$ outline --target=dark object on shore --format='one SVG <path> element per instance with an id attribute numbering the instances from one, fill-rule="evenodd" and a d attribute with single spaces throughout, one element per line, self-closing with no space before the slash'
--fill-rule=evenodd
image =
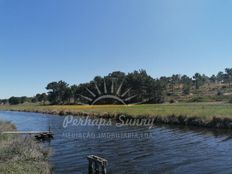
<path id="1" fill-rule="evenodd" d="M 46 132 L 42 133 L 35 135 L 35 138 L 38 140 L 43 140 L 41 141 L 53 139 L 54 138 L 53 133 L 49 132 Z"/>
<path id="2" fill-rule="evenodd" d="M 35 135 L 33 136 L 38 140 L 49 140 L 54 138 L 54 135 L 53 134 L 50 130 L 45 132 L 37 131 L 8 131 L 0 132 L 0 134 L 25 134 L 25 135 L 27 134 L 31 136 L 31 135 Z"/>
<path id="3" fill-rule="evenodd" d="M 106 170 L 107 160 L 103 158 L 93 155 L 89 155 L 87 158 L 89 162 L 89 170 L 88 168 L 89 172 L 87 173 L 92 174 L 106 174 Z"/>

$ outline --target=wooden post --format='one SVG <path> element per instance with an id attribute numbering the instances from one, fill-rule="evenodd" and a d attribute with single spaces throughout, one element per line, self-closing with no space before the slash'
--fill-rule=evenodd
<path id="1" fill-rule="evenodd" d="M 95 172 L 96 174 L 100 174 L 100 169 L 98 161 L 96 161 L 94 162 L 95 168 Z"/>
<path id="2" fill-rule="evenodd" d="M 106 167 L 102 165 L 102 174 L 106 174 Z"/>
<path id="3" fill-rule="evenodd" d="M 89 174 L 106 174 L 106 170 L 107 160 L 104 159 L 100 157 L 92 155 L 88 156 L 87 158 L 89 162 Z"/>
<path id="4" fill-rule="evenodd" d="M 93 174 L 94 170 L 93 161 L 91 159 L 87 159 L 89 160 L 89 170 L 88 168 L 89 174 Z"/>

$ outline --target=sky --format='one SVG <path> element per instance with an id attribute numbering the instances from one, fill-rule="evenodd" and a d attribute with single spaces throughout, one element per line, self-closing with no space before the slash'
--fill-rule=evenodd
<path id="1" fill-rule="evenodd" d="M 113 71 L 131 72 L 135 70 L 145 69 L 149 75 L 155 78 L 165 75 L 184 74 L 191 76 L 196 72 L 211 75 L 223 70 L 227 67 L 232 67 L 232 10 L 232 1 L 228 0 L 219 1 L 215 0 L 67 0 L 0 0 L 0 98 L 7 98 L 11 96 L 32 96 L 40 92 L 46 92 L 45 88 L 48 83 L 52 81 L 64 80 L 70 84 L 78 84 L 91 80 L 97 75 L 103 76 Z"/>

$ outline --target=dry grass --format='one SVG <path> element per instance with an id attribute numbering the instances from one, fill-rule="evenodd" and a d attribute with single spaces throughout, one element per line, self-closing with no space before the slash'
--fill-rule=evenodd
<path id="1" fill-rule="evenodd" d="M 0 134 L 0 173 L 9 174 L 49 174 L 50 172 L 50 167 L 48 163 L 49 150 L 45 149 L 39 144 L 29 138 L 23 138 L 16 135 L 2 134 Z M 0 121 L 0 131 L 6 131 L 15 130 L 15 126 L 7 122 L 4 122 Z"/>
<path id="2" fill-rule="evenodd" d="M 228 118 L 232 118 L 232 105 L 223 103 L 180 103 L 178 104 L 153 104 L 135 105 L 131 106 L 117 105 L 97 105 L 91 106 L 87 105 L 83 106 L 77 105 L 45 105 L 47 106 L 32 104 L 26 105 L 4 106 L 0 106 L 0 110 L 4 110 L 27 111 L 36 112 L 49 113 L 53 113 L 66 112 L 75 114 L 76 113 L 95 113 L 100 115 L 105 113 L 114 114 L 125 114 L 136 117 L 137 116 L 157 116 L 166 117 L 171 115 L 180 116 L 195 117 L 199 117 L 203 119 L 212 119 L 213 117 Z"/>

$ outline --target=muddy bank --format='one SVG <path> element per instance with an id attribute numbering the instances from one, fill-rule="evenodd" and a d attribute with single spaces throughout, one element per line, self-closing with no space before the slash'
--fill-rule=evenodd
<path id="1" fill-rule="evenodd" d="M 71 111 L 61 110 L 62 111 L 56 110 L 28 110 L 24 109 L 20 110 L 19 110 L 12 109 L 7 111 L 29 112 L 40 113 L 45 114 L 58 115 L 63 116 L 67 115 L 80 116 L 88 116 L 96 118 L 96 117 L 101 118 L 109 118 L 113 119 L 117 121 L 118 120 L 120 116 L 124 115 L 125 117 L 123 118 L 138 119 L 142 119 L 146 118 L 153 119 L 155 124 L 166 124 L 177 125 L 192 126 L 209 128 L 224 129 L 232 129 L 232 119 L 228 118 L 217 117 L 213 117 L 210 119 L 206 119 L 199 117 L 192 117 L 181 115 L 172 115 L 166 116 L 150 115 L 142 116 L 144 115 L 138 116 L 134 116 L 122 113 L 110 113 L 106 112 L 102 113 L 84 112 Z"/>

